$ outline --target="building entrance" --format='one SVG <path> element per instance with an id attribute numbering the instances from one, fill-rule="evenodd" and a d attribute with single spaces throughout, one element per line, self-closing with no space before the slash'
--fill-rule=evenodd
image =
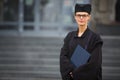
<path id="1" fill-rule="evenodd" d="M 76 24 L 75 25 L 73 10 L 74 0 L 1 0 L 0 3 L 0 35 L 4 35 L 2 34 L 8 35 L 13 34 L 11 35 L 33 36 L 61 36 L 66 34 L 67 30 L 70 30 L 75 28 Z"/>

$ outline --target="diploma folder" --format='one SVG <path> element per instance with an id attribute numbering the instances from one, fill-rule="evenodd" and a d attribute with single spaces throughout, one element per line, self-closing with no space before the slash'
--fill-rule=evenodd
<path id="1" fill-rule="evenodd" d="M 91 53 L 89 53 L 83 48 L 79 45 L 76 46 L 78 47 L 76 47 L 74 52 L 71 58 L 71 61 L 75 67 L 76 68 L 77 68 L 82 65 L 86 63 L 87 63 L 87 62 L 91 55 L 89 54 Z"/>

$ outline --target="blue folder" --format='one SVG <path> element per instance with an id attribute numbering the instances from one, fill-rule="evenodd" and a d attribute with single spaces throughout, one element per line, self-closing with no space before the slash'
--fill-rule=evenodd
<path id="1" fill-rule="evenodd" d="M 79 45 L 76 46 L 78 47 L 76 47 L 74 52 L 71 58 L 71 61 L 75 67 L 76 68 L 77 68 L 82 65 L 86 63 L 87 63 L 87 62 L 90 57 L 91 56 L 89 52 L 88 52 L 83 48 Z"/>

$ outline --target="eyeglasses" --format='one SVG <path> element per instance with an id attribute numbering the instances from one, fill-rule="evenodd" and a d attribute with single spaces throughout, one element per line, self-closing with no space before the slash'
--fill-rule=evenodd
<path id="1" fill-rule="evenodd" d="M 74 15 L 79 18 L 85 18 L 89 16 L 88 14 L 84 14 L 82 15 L 78 14 Z"/>

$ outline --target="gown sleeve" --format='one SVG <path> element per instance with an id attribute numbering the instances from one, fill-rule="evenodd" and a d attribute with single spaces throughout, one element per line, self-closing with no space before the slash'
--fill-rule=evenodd
<path id="1" fill-rule="evenodd" d="M 70 78 L 70 77 L 69 73 L 73 70 L 73 66 L 70 61 L 69 58 L 69 45 L 70 33 L 67 33 L 69 34 L 65 37 L 63 47 L 61 48 L 60 57 L 60 70 L 62 78 L 62 80 L 70 80 L 68 79 L 66 78 Z"/>
<path id="2" fill-rule="evenodd" d="M 85 63 L 87 64 L 81 66 L 77 69 L 73 71 L 73 76 L 74 80 L 102 80 L 102 76 L 101 72 L 102 68 L 101 70 L 102 62 L 102 48 L 103 42 L 101 38 L 99 37 L 101 36 L 97 36 L 94 41 L 91 41 L 95 44 L 92 44 L 91 56 L 88 62 L 89 63 Z"/>

